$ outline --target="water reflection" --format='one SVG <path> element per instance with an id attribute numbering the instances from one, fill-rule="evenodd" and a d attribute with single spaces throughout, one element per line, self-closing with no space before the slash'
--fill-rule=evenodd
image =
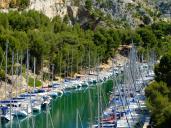
<path id="1" fill-rule="evenodd" d="M 70 92 L 71 91 L 66 92 L 61 98 L 58 98 L 52 101 L 49 112 L 45 110 L 40 113 L 36 114 L 31 118 L 31 117 L 26 119 L 20 120 L 22 119 L 15 119 L 15 120 L 12 125 L 13 128 L 64 128 L 77 128 L 76 124 L 78 124 L 78 128 L 82 128 L 80 127 L 86 128 L 97 119 L 97 109 L 98 101 L 97 90 L 97 86 L 96 86 L 86 89 L 78 90 Z M 106 107 L 109 97 L 109 93 L 112 89 L 112 81 L 108 81 L 108 82 L 101 86 L 101 98 L 103 105 L 102 103 L 103 108 Z M 3 128 L 10 128 L 10 124 L 9 123 L 3 126 L 1 127 Z"/>

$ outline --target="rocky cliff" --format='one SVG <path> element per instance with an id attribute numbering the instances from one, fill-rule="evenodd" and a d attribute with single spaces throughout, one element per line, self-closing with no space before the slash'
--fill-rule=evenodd
<path id="1" fill-rule="evenodd" d="M 48 16 L 50 18 L 57 16 L 64 18 L 65 16 L 69 16 L 70 22 L 68 23 L 74 24 L 72 23 L 78 22 L 82 25 L 86 26 L 88 21 L 89 22 L 93 22 L 93 24 L 97 24 L 104 20 L 106 21 L 101 24 L 105 25 L 103 24 L 109 23 L 109 21 L 114 21 L 115 25 L 119 24 L 119 26 L 126 26 L 128 25 L 132 27 L 135 27 L 142 24 L 150 24 L 155 20 L 159 18 L 159 14 L 161 15 L 162 13 L 167 12 L 167 16 L 171 5 L 169 1 L 164 2 L 160 0 L 91 0 L 38 0 L 26 0 L 30 2 L 29 3 L 27 7 L 23 6 L 26 10 L 30 10 L 33 9 L 41 12 Z M 0 7 L 3 8 L 8 8 L 10 7 L 17 8 L 17 6 L 25 4 L 27 5 L 27 3 L 23 3 L 19 2 L 18 4 L 16 0 L 0 0 Z M 85 1 L 91 1 L 92 3 L 92 8 L 91 10 L 87 10 L 85 6 Z"/>
<path id="2" fill-rule="evenodd" d="M 46 15 L 50 18 L 52 18 L 57 15 L 61 16 L 62 17 L 63 17 L 68 14 L 67 10 L 67 6 L 71 6 L 71 2 L 70 1 L 58 0 L 30 0 L 30 4 L 28 8 L 28 9 L 32 9 L 43 12 Z M 74 11 L 75 9 L 74 13 L 77 12 L 77 8 L 79 8 L 75 6 L 71 7 L 73 8 Z"/>

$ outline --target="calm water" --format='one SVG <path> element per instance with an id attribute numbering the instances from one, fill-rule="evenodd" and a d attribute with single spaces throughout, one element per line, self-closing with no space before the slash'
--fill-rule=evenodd
<path id="1" fill-rule="evenodd" d="M 24 119 L 23 120 L 19 119 L 14 119 L 16 120 L 13 124 L 12 128 L 32 128 L 33 126 L 36 128 L 76 128 L 76 124 L 78 124 L 78 128 L 87 128 L 91 123 L 96 121 L 97 117 L 98 105 L 97 86 L 87 89 L 69 92 L 66 93 L 60 98 L 55 99 L 51 104 L 50 112 L 48 114 L 47 111 L 43 111 L 35 116 L 34 118 Z M 101 99 L 103 104 L 103 108 L 106 107 L 108 102 L 110 93 L 109 93 L 112 89 L 112 81 L 108 81 L 108 82 L 101 86 Z M 10 127 L 9 123 L 4 126 L 0 126 L 3 128 L 10 128 Z"/>

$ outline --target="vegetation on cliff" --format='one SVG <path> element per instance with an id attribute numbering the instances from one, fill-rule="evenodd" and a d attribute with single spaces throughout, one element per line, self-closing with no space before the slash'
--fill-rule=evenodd
<path id="1" fill-rule="evenodd" d="M 22 10 L 26 8 L 30 5 L 30 0 L 1 0 L 0 3 L 0 9 L 14 8 L 19 8 L 17 9 Z"/>
<path id="2" fill-rule="evenodd" d="M 43 61 L 47 60 L 46 65 L 55 64 L 55 74 L 61 74 L 63 76 L 67 75 L 71 75 L 81 69 L 86 69 L 88 66 L 93 67 L 100 62 L 106 62 L 108 58 L 113 57 L 115 54 L 119 45 L 130 44 L 133 42 L 138 48 L 139 55 L 143 54 L 147 56 L 147 52 L 152 49 L 156 51 L 158 56 L 168 49 L 164 44 L 169 45 L 170 40 L 170 36 L 171 24 L 163 22 L 155 23 L 151 26 L 145 26 L 132 30 L 130 28 L 124 29 L 119 29 L 107 28 L 102 26 L 98 26 L 95 30 L 90 29 L 86 30 L 82 29 L 80 25 L 76 24 L 72 26 L 68 25 L 65 20 L 63 21 L 60 17 L 55 17 L 51 20 L 47 17 L 41 13 L 34 11 L 30 11 L 26 12 L 24 11 L 20 13 L 16 12 L 9 12 L 8 14 L 0 13 L 0 57 L 2 61 L 2 69 L 1 74 L 3 74 L 5 67 L 4 54 L 7 42 L 8 42 L 9 52 L 8 58 L 9 60 L 9 70 L 11 63 L 11 51 L 14 50 L 15 54 L 15 64 L 16 62 L 16 54 L 18 53 L 23 58 L 23 63 L 27 62 L 26 61 L 26 50 L 28 47 L 30 54 L 30 64 L 33 65 L 33 58 L 36 57 L 36 73 L 39 74 L 43 65 Z M 30 69 L 34 69 L 31 66 Z"/>

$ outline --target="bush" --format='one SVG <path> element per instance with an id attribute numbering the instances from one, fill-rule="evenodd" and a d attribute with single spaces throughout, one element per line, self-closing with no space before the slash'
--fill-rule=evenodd
<path id="1" fill-rule="evenodd" d="M 171 114 L 170 107 L 171 109 L 171 104 L 169 96 L 170 92 L 171 93 L 166 83 L 162 82 L 156 83 L 158 82 L 155 82 L 151 84 L 145 89 L 145 91 L 147 98 L 147 105 L 151 112 L 151 115 L 153 123 L 155 123 L 155 128 L 171 128 L 169 127 L 170 125 Z"/>
<path id="2" fill-rule="evenodd" d="M 5 80 L 5 71 L 1 69 L 0 70 L 0 76 L 1 80 Z"/>
<path id="3" fill-rule="evenodd" d="M 168 86 L 171 86 L 171 78 L 170 80 L 171 76 L 171 54 L 168 54 L 164 55 L 161 59 L 160 63 L 157 65 L 156 65 L 155 69 L 156 79 L 157 81 L 161 81 L 161 80 L 167 83 Z"/>
<path id="4" fill-rule="evenodd" d="M 90 11 L 92 8 L 92 0 L 86 0 L 85 5 L 86 9 Z"/>
<path id="5" fill-rule="evenodd" d="M 28 82 L 29 86 L 34 87 L 34 79 L 30 77 L 29 78 L 29 84 Z M 35 87 L 39 87 L 42 86 L 42 82 L 36 79 L 35 83 Z"/>

